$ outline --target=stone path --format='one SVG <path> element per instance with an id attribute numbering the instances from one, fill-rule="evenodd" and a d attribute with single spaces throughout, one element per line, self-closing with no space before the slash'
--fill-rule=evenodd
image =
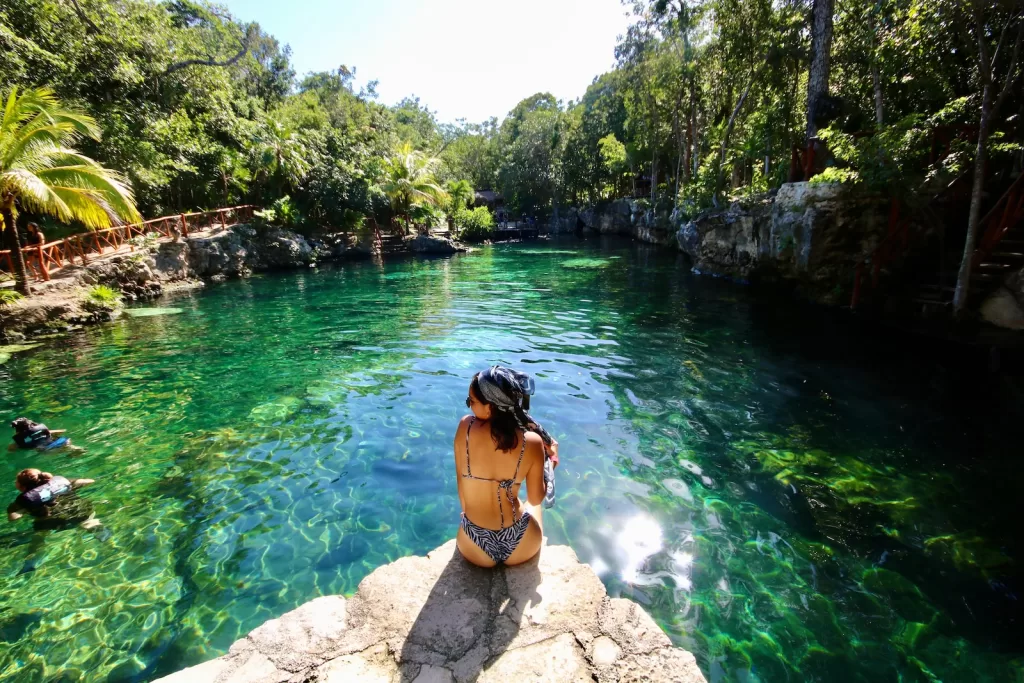
<path id="1" fill-rule="evenodd" d="M 653 682 L 706 683 L 692 654 L 675 646 L 640 606 L 625 599 L 610 599 L 598 577 L 567 546 L 546 546 L 538 559 L 517 567 L 484 570 L 468 564 L 457 552 L 454 539 L 424 557 L 407 557 L 379 568 L 364 579 L 353 597 L 330 596 L 318 598 L 275 620 L 268 621 L 234 644 L 227 655 L 159 679 L 160 683 L 347 683 L 351 681 L 393 683 L 505 682 L 511 680 L 547 682 Z"/>

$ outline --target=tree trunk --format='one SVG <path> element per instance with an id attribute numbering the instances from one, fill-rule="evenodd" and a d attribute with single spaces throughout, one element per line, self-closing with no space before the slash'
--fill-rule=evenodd
<path id="1" fill-rule="evenodd" d="M 808 140 L 816 136 L 817 132 L 816 116 L 822 99 L 829 94 L 830 58 L 833 30 L 834 0 L 813 0 L 812 46 L 812 59 L 809 73 L 807 103 L 807 136 Z"/>
<path id="2" fill-rule="evenodd" d="M 766 61 L 751 77 L 746 86 L 730 117 L 722 140 L 716 174 L 716 184 L 714 198 L 716 202 L 721 190 L 723 179 L 722 174 L 728 142 L 735 124 L 736 119 L 744 104 L 748 96 L 753 85 L 760 76 L 767 64 Z"/>
<path id="3" fill-rule="evenodd" d="M 879 69 L 877 63 L 872 64 L 872 74 L 874 93 L 874 99 L 876 119 L 876 124 L 879 129 L 883 126 L 884 120 L 884 116 L 883 101 Z"/>
<path id="4" fill-rule="evenodd" d="M 968 225 L 963 256 L 958 274 L 953 304 L 954 314 L 960 318 L 966 309 L 970 286 L 970 280 L 978 228 L 981 215 L 981 205 L 984 182 L 984 174 L 987 151 L 987 137 L 992 101 L 992 82 L 986 82 L 983 88 L 981 113 L 979 121 L 979 127 Z"/>
<path id="5" fill-rule="evenodd" d="M 11 259 L 14 270 L 16 289 L 19 293 L 27 296 L 31 293 L 24 256 L 21 250 L 20 236 L 17 231 L 16 222 L 13 216 L 13 212 L 9 206 L 5 206 L 0 209 L 7 238 L 8 246 L 11 252 Z"/>
<path id="6" fill-rule="evenodd" d="M 686 137 L 684 149 L 684 159 L 683 182 L 688 183 L 691 177 L 692 155 L 692 150 L 694 142 L 695 96 L 695 78 L 691 75 L 690 84 L 690 101 L 687 116 L 687 124 Z"/>
<path id="7" fill-rule="evenodd" d="M 883 98 L 882 91 L 879 64 L 877 40 L 877 25 L 873 16 L 870 20 L 871 40 L 871 71 L 873 86 L 876 121 L 876 125 L 878 129 L 882 128 L 884 120 Z"/>
<path id="8" fill-rule="evenodd" d="M 978 53 L 979 75 L 982 87 L 982 98 L 969 218 L 963 256 L 958 274 L 953 304 L 954 315 L 961 318 L 966 310 L 970 287 L 970 279 L 981 216 L 981 205 L 987 154 L 987 139 L 992 118 L 998 112 L 1017 80 L 1017 68 L 1024 36 L 1024 21 L 1017 17 L 1018 29 L 1012 55 L 998 96 L 994 96 L 994 73 L 1009 23 L 1005 26 L 996 47 L 995 53 L 990 62 L 984 22 L 984 6 L 976 0 L 973 4 L 976 34 L 978 42 Z"/>

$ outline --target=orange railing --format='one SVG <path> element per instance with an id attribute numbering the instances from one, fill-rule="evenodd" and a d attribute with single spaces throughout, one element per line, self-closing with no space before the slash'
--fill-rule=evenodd
<path id="1" fill-rule="evenodd" d="M 211 211 L 186 213 L 153 219 L 140 223 L 81 233 L 45 244 L 25 246 L 21 249 L 27 268 L 39 281 L 48 281 L 52 272 L 75 263 L 77 257 L 83 265 L 88 263 L 88 256 L 103 254 L 105 249 L 116 251 L 127 243 L 132 252 L 135 248 L 131 241 L 135 237 L 156 233 L 162 237 L 189 236 L 189 230 L 197 231 L 216 224 L 227 225 L 229 220 L 237 221 L 251 218 L 254 208 L 251 204 L 217 209 Z M 14 271 L 11 250 L 0 250 L 0 270 Z"/>

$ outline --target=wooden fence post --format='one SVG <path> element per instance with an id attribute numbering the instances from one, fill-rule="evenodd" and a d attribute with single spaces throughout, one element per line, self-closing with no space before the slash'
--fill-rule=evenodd
<path id="1" fill-rule="evenodd" d="M 184 213 L 180 214 L 180 219 L 182 228 L 182 232 L 183 236 L 187 238 L 189 236 L 187 222 L 186 217 Z"/>
<path id="2" fill-rule="evenodd" d="M 50 279 L 49 272 L 45 261 L 43 249 L 42 245 L 36 245 L 37 254 L 39 259 L 40 269 L 44 280 L 49 281 Z"/>

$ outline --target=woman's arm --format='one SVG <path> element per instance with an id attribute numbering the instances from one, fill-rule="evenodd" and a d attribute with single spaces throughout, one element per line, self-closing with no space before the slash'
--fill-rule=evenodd
<path id="1" fill-rule="evenodd" d="M 71 480 L 71 484 L 72 488 L 80 488 L 86 486 L 90 484 L 95 483 L 94 479 L 81 478 Z"/>
<path id="2" fill-rule="evenodd" d="M 525 478 L 527 486 L 527 500 L 530 505 L 536 507 L 543 501 L 546 489 L 543 477 L 544 461 L 544 443 L 539 435 L 529 432 L 527 436 L 527 454 L 530 465 Z"/>
<path id="3" fill-rule="evenodd" d="M 455 435 L 453 447 L 457 488 L 461 508 L 465 511 L 465 503 L 462 488 L 462 477 L 461 475 L 465 468 L 464 457 L 466 446 L 466 438 L 465 434 L 469 418 L 466 416 L 460 422 Z"/>

